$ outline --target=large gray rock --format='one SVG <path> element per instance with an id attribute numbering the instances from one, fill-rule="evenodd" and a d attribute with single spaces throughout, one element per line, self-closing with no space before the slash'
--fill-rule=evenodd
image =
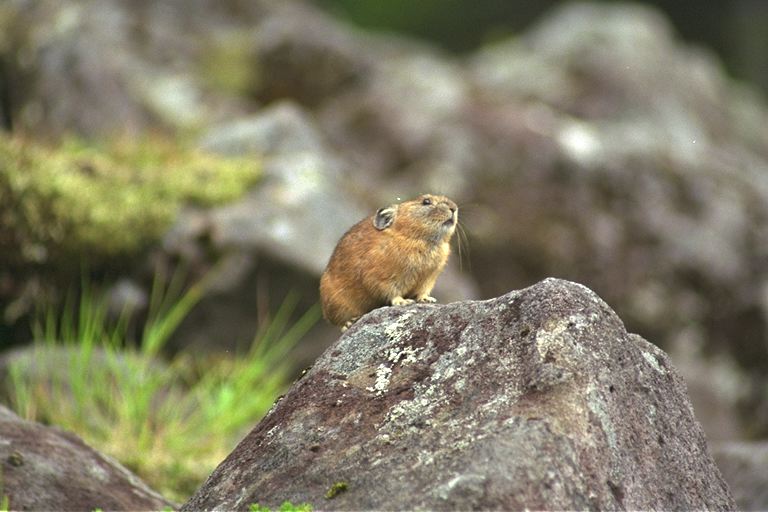
<path id="1" fill-rule="evenodd" d="M 252 502 L 274 507 L 286 500 L 311 503 L 316 509 L 612 509 L 734 509 L 735 503 L 709 453 L 702 431 L 695 418 L 682 381 L 664 353 L 638 336 L 627 333 L 620 319 L 599 297 L 583 286 L 550 278 L 534 286 L 487 301 L 379 309 L 365 316 L 334 344 L 219 467 L 183 508 L 187 511 L 246 509 Z"/>
<path id="2" fill-rule="evenodd" d="M 8 499 L 9 510 L 76 510 L 91 511 L 95 509 L 112 510 L 159 510 L 174 505 L 148 487 L 136 476 L 115 461 L 97 452 L 73 434 L 54 428 L 23 420 L 6 408 L 0 405 L 0 460 L 2 464 L 2 495 Z"/>
<path id="3" fill-rule="evenodd" d="M 206 150 L 229 155 L 248 156 L 263 159 L 263 180 L 248 196 L 232 204 L 219 207 L 207 212 L 212 241 L 219 249 L 235 247 L 262 251 L 311 273 L 319 275 L 326 263 L 323 255 L 330 255 L 340 235 L 365 214 L 349 183 L 349 171 L 345 163 L 326 147 L 310 116 L 293 103 L 277 103 L 252 117 L 215 127 L 203 139 L 201 144 Z"/>

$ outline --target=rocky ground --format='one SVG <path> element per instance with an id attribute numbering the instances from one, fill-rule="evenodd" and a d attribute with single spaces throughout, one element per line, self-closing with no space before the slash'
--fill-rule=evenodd
<path id="1" fill-rule="evenodd" d="M 683 44 L 663 16 L 641 5 L 574 3 L 553 11 L 526 32 L 460 57 L 449 56 L 419 42 L 357 31 L 302 2 L 139 1 L 85 0 L 64 3 L 41 0 L 0 5 L 0 118 L 9 133 L 55 149 L 72 133 L 88 140 L 151 133 L 191 140 L 195 149 L 258 161 L 258 181 L 236 199 L 181 209 L 138 250 L 125 255 L 115 299 L 146 303 L 148 261 L 183 259 L 202 270 L 219 261 L 223 277 L 176 337 L 177 347 L 246 341 L 256 329 L 255 307 L 275 307 L 290 289 L 304 293 L 304 306 L 316 302 L 317 279 L 337 238 L 355 221 L 380 206 L 425 191 L 445 193 L 458 201 L 467 242 L 439 283 L 436 295 L 442 302 L 500 296 L 551 275 L 590 286 L 616 310 L 628 328 L 668 351 L 688 384 L 708 439 L 742 443 L 730 461 L 768 433 L 768 303 L 766 299 L 768 236 L 768 117 L 765 101 L 726 76 L 718 62 L 703 49 Z M 0 293 L 7 333 L 31 308 L 36 293 L 57 282 L 56 269 L 45 265 L 46 244 L 20 251 L 7 205 L 23 196 L 0 183 L 0 241 L 4 257 L 14 255 L 14 270 L 0 270 Z M 299 357 L 310 362 L 339 336 L 333 328 L 318 326 Z"/>

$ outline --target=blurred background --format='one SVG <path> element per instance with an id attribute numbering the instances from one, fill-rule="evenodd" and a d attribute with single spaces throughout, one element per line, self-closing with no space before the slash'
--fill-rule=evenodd
<path id="1" fill-rule="evenodd" d="M 768 465 L 768 251 L 768 3 L 759 0 L 610 2 L 403 0 L 240 1 L 236 0 L 5 0 L 0 6 L 0 329 L 5 402 L 26 417 L 75 429 L 175 499 L 183 499 L 267 408 L 281 387 L 336 339 L 338 332 L 317 318 L 317 281 L 338 238 L 348 227 L 377 208 L 427 191 L 446 194 L 459 202 L 464 233 L 434 295 L 442 302 L 497 296 L 550 276 L 575 280 L 597 291 L 633 331 L 669 352 L 688 384 L 697 414 L 742 508 L 767 507 L 765 470 Z M 69 400 L 86 402 L 52 368 L 106 368 L 93 377 L 116 381 L 116 359 L 175 376 L 136 393 L 179 397 L 201 385 L 210 397 L 209 420 L 264 389 L 252 411 L 222 431 L 221 446 L 205 464 L 167 464 L 170 476 L 150 473 L 140 446 L 112 446 L 76 420 L 50 414 L 51 388 L 69 389 Z M 241 388 L 225 388 L 234 368 L 242 372 Z M 133 418 L 126 429 L 146 429 L 147 417 Z M 177 413 L 173 421 L 189 423 L 189 412 Z M 107 402 L 128 399 L 116 389 Z M 183 456 L 168 447 L 172 463 Z M 121 358 L 93 356 L 100 350 Z"/>
<path id="2" fill-rule="evenodd" d="M 481 0 L 470 2 L 459 0 L 424 0 L 415 4 L 406 0 L 392 0 L 385 2 L 370 0 L 316 0 L 316 4 L 336 16 L 365 29 L 394 32 L 428 41 L 452 53 L 459 54 L 472 52 L 482 46 L 521 33 L 547 13 L 564 2 L 560 0 L 525 1 Z M 650 0 L 641 3 L 657 10 L 664 15 L 673 26 L 678 38 L 686 42 L 703 46 L 717 55 L 729 75 L 739 80 L 749 82 L 764 92 L 768 89 L 768 33 L 764 25 L 768 8 L 762 0 L 729 0 L 704 5 L 682 0 Z"/>

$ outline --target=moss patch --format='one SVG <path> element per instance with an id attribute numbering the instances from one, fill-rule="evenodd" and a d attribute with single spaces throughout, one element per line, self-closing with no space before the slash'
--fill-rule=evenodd
<path id="1" fill-rule="evenodd" d="M 252 159 L 223 158 L 193 150 L 180 149 L 178 145 L 167 141 L 149 139 L 139 142 L 115 142 L 98 148 L 79 141 L 68 141 L 55 148 L 49 148 L 17 138 L 0 135 L 0 247 L 9 248 L 0 254 L 0 264 L 43 263 L 86 253 L 92 259 L 132 254 L 158 239 L 168 228 L 183 204 L 211 205 L 232 200 L 243 194 L 259 177 L 260 163 Z"/>
<path id="2" fill-rule="evenodd" d="M 311 505 L 312 504 L 304 503 L 296 505 L 289 501 L 284 501 L 277 510 L 280 512 L 312 512 L 313 509 Z M 251 504 L 249 507 L 249 512 L 273 512 L 269 507 L 256 504 Z"/>
<path id="3" fill-rule="evenodd" d="M 343 482 L 336 482 L 329 488 L 324 497 L 328 500 L 334 499 L 336 497 L 340 494 L 348 490 L 348 483 L 341 481 Z"/>

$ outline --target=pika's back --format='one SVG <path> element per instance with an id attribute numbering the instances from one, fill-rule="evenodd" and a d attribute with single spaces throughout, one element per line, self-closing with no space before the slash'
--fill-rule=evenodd
<path id="1" fill-rule="evenodd" d="M 429 295 L 450 254 L 450 241 L 458 221 L 458 208 L 454 202 L 443 196 L 425 194 L 415 199 L 379 209 L 375 214 L 357 223 L 339 240 L 321 280 L 320 290 L 324 316 L 334 325 L 345 326 L 372 309 L 389 304 L 398 305 L 418 301 L 435 301 Z"/>

